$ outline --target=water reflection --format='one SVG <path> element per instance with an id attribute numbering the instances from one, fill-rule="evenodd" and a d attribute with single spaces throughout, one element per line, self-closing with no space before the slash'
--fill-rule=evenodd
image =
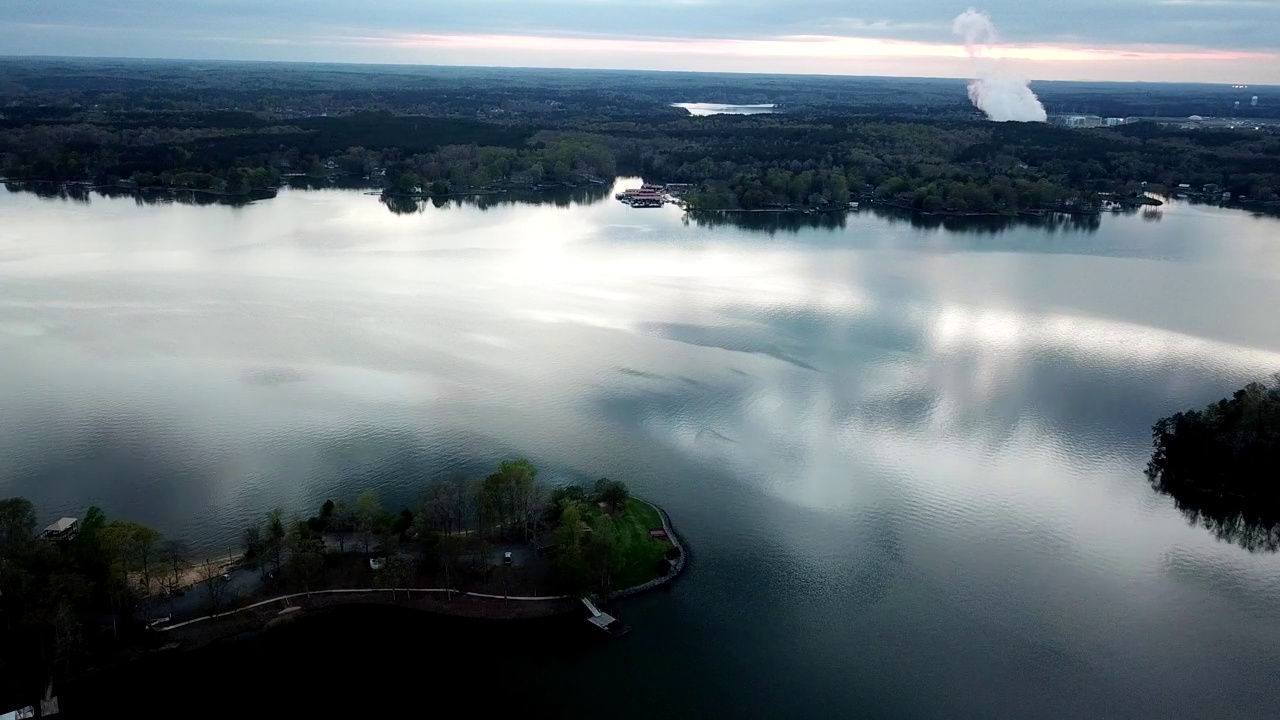
<path id="1" fill-rule="evenodd" d="M 610 187 L 605 185 L 589 185 L 579 187 L 554 189 L 542 191 L 518 191 L 494 193 L 481 193 L 457 196 L 416 197 L 409 196 L 381 194 L 380 201 L 389 211 L 397 215 L 419 214 L 433 210 L 446 210 L 452 207 L 472 207 L 484 210 L 505 206 L 518 205 L 550 206 L 565 208 L 577 205 L 589 205 L 603 201 L 610 196 Z"/>
<path id="2" fill-rule="evenodd" d="M 1021 216 L 1009 217 L 977 216 L 967 217 L 920 214 L 909 210 L 883 206 L 865 205 L 856 213 L 897 223 L 907 223 L 914 228 L 946 231 L 959 234 L 996 235 L 1012 229 L 1025 228 L 1040 229 L 1050 232 L 1093 233 L 1100 228 L 1102 220 L 1099 214 L 1074 214 L 1052 213 L 1041 216 Z M 844 212 L 696 212 L 687 214 L 686 224 L 709 228 L 731 226 L 774 234 L 780 232 L 796 234 L 808 229 L 842 229 L 848 225 L 849 214 Z"/>
<path id="3" fill-rule="evenodd" d="M 1237 611 L 1280 583 L 1280 559 L 1218 542 L 1150 490 L 1143 477 L 1152 420 L 1182 407 L 1202 405 L 1279 364 L 1280 252 L 1273 223 L 1173 203 L 1158 226 L 1137 215 L 1107 215 L 1089 232 L 1012 224 L 997 232 L 958 232 L 867 209 L 832 225 L 770 232 L 731 224 L 698 226 L 676 208 L 636 210 L 606 199 L 573 205 L 455 202 L 394 216 L 361 191 L 283 192 L 274 201 L 237 209 L 97 200 L 90 206 L 19 196 L 0 205 L 0 490 L 30 496 L 46 514 L 81 512 L 88 501 L 208 547 L 222 548 L 270 506 L 302 511 L 373 486 L 393 508 L 415 503 L 432 473 L 481 472 L 503 457 L 530 456 L 552 481 L 614 475 L 663 504 L 686 530 L 696 561 L 672 590 L 624 605 L 632 638 L 565 661 L 563 695 L 628 716 L 787 716 L 797 696 L 842 716 L 1001 717 L 1210 716 L 1230 700 L 1234 718 L 1273 717 L 1268 683 L 1280 658 L 1280 624 L 1272 614 Z M 625 682 L 638 664 L 653 669 L 653 683 Z M 851 646 L 876 662 L 850 662 Z M 697 692 L 651 693 L 654 685 Z"/>
<path id="4" fill-rule="evenodd" d="M 53 199 L 88 205 L 95 197 L 110 199 L 132 198 L 137 206 L 151 206 L 171 204 L 242 207 L 256 201 L 274 198 L 278 192 L 273 189 L 247 194 L 226 194 L 210 191 L 185 189 L 151 188 L 132 189 L 115 186 L 95 186 L 82 183 L 64 183 L 37 181 L 6 181 L 5 189 L 13 193 L 27 192 L 44 199 Z"/>

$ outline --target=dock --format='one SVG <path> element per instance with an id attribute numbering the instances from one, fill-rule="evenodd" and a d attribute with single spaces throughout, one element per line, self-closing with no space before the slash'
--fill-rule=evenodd
<path id="1" fill-rule="evenodd" d="M 584 597 L 580 599 L 592 615 L 587 618 L 589 622 L 604 631 L 615 637 L 622 637 L 631 631 L 630 627 L 608 614 L 602 611 L 588 598 Z"/>

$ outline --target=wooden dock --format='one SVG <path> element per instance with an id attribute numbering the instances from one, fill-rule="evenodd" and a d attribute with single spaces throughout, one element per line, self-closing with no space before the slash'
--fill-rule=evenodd
<path id="1" fill-rule="evenodd" d="M 588 598 L 580 598 L 591 614 L 588 618 L 589 622 L 604 631 L 615 637 L 621 637 L 630 632 L 631 628 L 612 616 L 602 611 Z"/>

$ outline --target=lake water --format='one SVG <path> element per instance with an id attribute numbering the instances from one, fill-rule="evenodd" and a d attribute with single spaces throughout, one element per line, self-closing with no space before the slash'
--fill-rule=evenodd
<path id="1" fill-rule="evenodd" d="M 529 456 L 551 481 L 614 476 L 668 509 L 693 552 L 688 572 L 669 590 L 623 602 L 618 611 L 636 631 L 620 642 L 597 643 L 565 624 L 441 631 L 436 620 L 335 620 L 313 640 L 285 634 L 220 651 L 218 673 L 291 657 L 309 671 L 271 683 L 274 698 L 413 697 L 460 673 L 484 688 L 502 687 L 548 716 L 984 718 L 1273 718 L 1280 695 L 1280 559 L 1216 541 L 1149 490 L 1143 475 L 1152 421 L 1280 370 L 1280 224 L 1233 211 L 1177 204 L 1080 226 L 945 229 L 864 211 L 841 222 L 739 225 L 691 222 L 676 208 L 634 210 L 616 202 L 434 207 L 399 215 L 358 191 L 282 191 L 277 199 L 241 207 L 153 205 L 95 197 L 87 203 L 0 192 L 0 494 L 31 497 L 46 521 L 96 504 L 218 553 L 272 505 L 301 512 L 372 486 L 395 508 L 413 501 L 428 478 L 488 470 L 504 457 Z M 345 661 L 419 647 L 421 665 Z M 174 687 L 207 681 L 209 669 L 181 674 Z M 450 664 L 465 648 L 475 664 Z"/>
<path id="2" fill-rule="evenodd" d="M 706 116 L 720 114 L 750 115 L 759 114 L 767 114 L 777 112 L 775 104 L 749 104 L 745 105 L 713 103 L 675 103 L 671 106 L 682 108 L 695 116 Z"/>

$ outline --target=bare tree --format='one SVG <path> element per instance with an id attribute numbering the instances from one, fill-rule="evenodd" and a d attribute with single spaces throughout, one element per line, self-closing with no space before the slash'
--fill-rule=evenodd
<path id="1" fill-rule="evenodd" d="M 354 514 L 348 502 L 340 499 L 335 505 L 329 524 L 329 530 L 337 536 L 339 543 L 339 553 L 345 553 L 345 541 L 352 531 Z"/>
<path id="2" fill-rule="evenodd" d="M 452 489 L 448 496 L 454 518 L 453 526 L 460 532 L 464 530 L 467 517 L 471 515 L 473 500 L 476 494 L 472 483 L 468 482 L 465 478 L 458 476 L 451 481 Z"/>
<path id="3" fill-rule="evenodd" d="M 163 567 L 161 578 L 161 587 L 172 596 L 181 586 L 184 571 L 189 553 L 187 545 L 182 540 L 172 539 L 165 542 L 160 548 L 160 561 Z"/>
<path id="4" fill-rule="evenodd" d="M 373 539 L 377 534 L 381 526 L 383 513 L 380 501 L 375 491 L 370 489 L 363 492 L 357 499 L 356 520 L 356 528 L 366 554 L 370 552 Z"/>
<path id="5" fill-rule="evenodd" d="M 455 522 L 455 509 L 457 502 L 454 495 L 461 490 L 456 483 L 437 480 L 429 485 L 421 512 L 424 524 L 427 528 L 446 534 L 452 534 Z"/>
<path id="6" fill-rule="evenodd" d="M 223 577 L 223 570 L 220 563 L 207 558 L 198 568 L 198 580 L 205 587 L 212 611 L 216 613 L 221 607 L 226 588 L 226 581 Z"/>
<path id="7" fill-rule="evenodd" d="M 276 508 L 269 513 L 266 520 L 264 539 L 264 547 L 265 551 L 272 561 L 277 578 L 281 574 L 285 549 L 288 538 L 288 534 L 283 520 L 282 509 Z"/>

